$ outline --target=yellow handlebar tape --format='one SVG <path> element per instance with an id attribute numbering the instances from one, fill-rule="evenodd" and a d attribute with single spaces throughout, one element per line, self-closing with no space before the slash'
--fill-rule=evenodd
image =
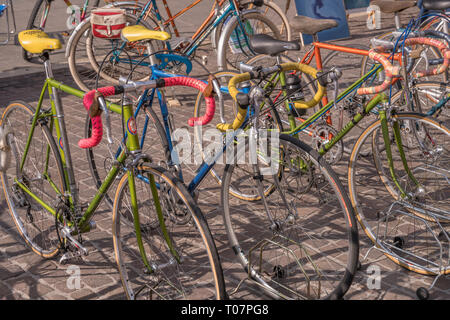
<path id="1" fill-rule="evenodd" d="M 217 125 L 217 129 L 221 131 L 231 130 L 229 129 L 236 130 L 241 126 L 245 120 L 247 112 L 247 105 L 244 109 L 239 106 L 237 114 L 235 119 L 232 124 L 223 124 L 221 123 Z M 326 92 L 325 88 L 318 83 L 318 89 L 315 95 L 311 100 L 307 101 L 298 101 L 294 103 L 295 108 L 300 109 L 305 109 L 313 107 L 319 103 Z M 307 65 L 299 63 L 285 63 L 281 65 L 281 70 L 284 71 L 296 70 L 302 72 L 311 76 L 315 79 L 317 78 L 317 70 Z M 228 84 L 228 89 L 231 96 L 236 102 L 236 97 L 239 92 L 236 88 L 236 84 L 246 81 L 251 80 L 251 76 L 248 72 L 237 75 L 231 78 Z"/>
<path id="2" fill-rule="evenodd" d="M 245 108 L 241 108 L 238 103 L 238 111 L 235 119 L 232 124 L 225 124 L 221 123 L 216 126 L 218 130 L 222 131 L 231 130 L 229 129 L 236 130 L 241 126 L 245 120 L 247 112 L 247 105 Z M 251 79 L 251 76 L 249 72 L 237 75 L 231 78 L 228 84 L 228 89 L 231 96 L 236 102 L 236 97 L 239 92 L 236 88 L 237 84 Z"/>
<path id="3" fill-rule="evenodd" d="M 318 89 L 315 95 L 311 100 L 307 101 L 298 101 L 294 103 L 295 108 L 300 109 L 306 109 L 311 108 L 318 104 L 326 93 L 326 89 L 317 82 L 318 86 Z M 307 65 L 299 63 L 285 63 L 281 65 L 282 71 L 286 71 L 295 70 L 302 72 L 311 76 L 315 79 L 317 78 L 317 70 Z"/>

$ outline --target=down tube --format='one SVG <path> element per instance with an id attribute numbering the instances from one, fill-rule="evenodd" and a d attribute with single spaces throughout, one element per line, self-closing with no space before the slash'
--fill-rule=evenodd
<path id="1" fill-rule="evenodd" d="M 342 129 L 337 135 L 332 138 L 330 142 L 321 147 L 319 151 L 318 151 L 320 155 L 324 155 L 327 152 L 352 129 L 374 108 L 381 102 L 387 101 L 387 96 L 382 93 L 373 98 L 366 106 L 363 113 L 359 113 L 352 118 Z"/>

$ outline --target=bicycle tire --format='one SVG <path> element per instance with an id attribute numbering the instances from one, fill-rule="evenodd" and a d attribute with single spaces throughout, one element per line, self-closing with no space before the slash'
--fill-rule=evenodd
<path id="1" fill-rule="evenodd" d="M 146 130 L 147 139 L 152 138 L 152 143 L 145 144 L 143 151 L 151 156 L 153 161 L 162 167 L 162 162 L 171 158 L 165 131 L 158 117 L 152 108 L 145 108 L 145 114 L 148 119 Z M 95 187 L 98 189 L 106 177 L 112 165 L 112 161 L 108 149 L 106 139 L 104 139 L 99 145 L 94 148 L 90 148 L 86 149 L 86 155 L 92 179 L 93 179 Z M 112 130 L 117 133 L 111 135 L 114 137 L 122 137 L 122 134 L 119 134 L 120 130 L 120 116 L 112 116 Z M 85 137 L 91 137 L 92 124 L 89 115 L 87 115 L 85 121 Z M 105 196 L 105 202 L 112 210 L 114 195 L 111 193 L 114 191 L 109 191 Z M 120 142 L 116 140 L 112 152 L 116 152 L 117 148 L 119 148 Z M 122 175 L 119 175 L 115 184 L 108 190 L 115 190 L 114 186 Z M 157 149 L 154 151 L 150 151 L 149 148 Z M 155 137 L 155 129 L 157 137 Z M 136 119 L 139 121 L 140 117 Z"/>
<path id="2" fill-rule="evenodd" d="M 151 298 L 152 293 L 146 298 L 143 284 L 148 287 L 157 282 L 156 287 L 147 290 L 155 292 L 156 298 L 179 299 L 224 299 L 226 295 L 223 274 L 217 249 L 205 218 L 183 184 L 162 168 L 144 164 L 136 169 L 145 176 L 153 176 L 158 185 L 163 210 L 175 210 L 190 217 L 189 221 L 183 224 L 176 224 L 166 216 L 160 220 L 155 221 L 157 214 L 147 211 L 145 215 L 140 209 L 139 217 L 145 245 L 146 255 L 153 270 L 147 275 L 141 270 L 146 270 L 137 246 L 134 242 L 136 232 L 131 213 L 123 208 L 122 204 L 128 185 L 128 176 L 124 175 L 119 183 L 115 197 L 113 215 L 113 231 L 114 249 L 119 270 L 125 292 L 128 299 Z M 148 190 L 136 198 L 149 210 L 154 199 L 151 192 Z M 160 230 L 163 223 L 168 230 L 168 237 L 173 245 L 173 251 L 182 256 L 177 259 L 174 253 L 169 252 L 169 241 Z M 150 189 L 148 182 L 135 189 L 139 191 Z M 120 238 L 128 224 L 130 235 Z M 192 289 L 184 291 L 186 285 L 192 285 Z M 165 294 L 164 289 L 172 292 Z M 173 196 L 173 202 L 169 205 L 170 200 Z M 137 184 L 143 181 L 136 179 Z M 180 278 L 176 277 L 180 270 Z M 187 232 L 193 227 L 192 233 Z M 181 206 L 186 209 L 180 210 Z M 148 195 L 152 197 L 147 200 Z M 159 251 L 168 250 L 163 253 Z M 137 278 L 142 276 L 143 280 Z"/>
<path id="3" fill-rule="evenodd" d="M 264 0 L 264 1 L 261 7 L 254 7 L 253 4 L 254 1 L 243 1 L 239 2 L 240 10 L 259 10 L 261 14 L 267 15 L 270 9 L 276 17 L 272 21 L 277 25 L 279 25 L 281 38 L 282 40 L 291 41 L 292 39 L 292 33 L 288 19 L 280 7 L 271 1 Z M 224 24 L 222 21 L 216 28 L 212 37 L 213 46 L 217 51 L 218 42 L 223 31 Z"/>
<path id="4" fill-rule="evenodd" d="M 219 70 L 228 70 L 239 69 L 238 63 L 246 61 L 257 54 L 251 52 L 245 43 L 239 43 L 245 40 L 239 39 L 239 33 L 236 28 L 239 26 L 239 21 L 235 19 L 230 21 L 224 26 L 223 33 L 219 39 L 218 50 L 218 66 Z M 265 33 L 279 40 L 281 37 L 277 28 L 273 22 L 263 15 L 257 12 L 247 12 L 240 15 L 240 19 L 247 28 L 246 33 L 247 35 L 250 31 L 252 34 Z M 232 54 L 234 63 L 227 58 L 227 52 L 231 51 L 229 44 L 232 34 L 237 34 L 236 42 L 237 40 L 240 48 L 235 48 L 236 52 Z M 267 30 L 262 31 L 259 29 L 254 28 L 256 27 L 262 27 L 262 24 L 265 24 L 271 32 L 267 32 Z M 250 20 L 262 23 L 257 26 L 250 23 Z M 237 54 L 239 50 L 241 53 Z"/>
<path id="5" fill-rule="evenodd" d="M 266 111 L 266 116 L 259 116 L 259 127 L 263 129 L 276 129 L 280 132 L 283 131 L 283 125 L 277 110 L 272 108 L 268 111 Z M 209 172 L 220 186 L 222 183 L 222 173 L 224 170 L 226 163 L 223 161 L 218 161 L 210 170 Z M 201 150 L 202 156 L 202 160 L 205 161 L 210 158 L 210 155 L 205 155 L 203 145 L 206 141 L 199 140 L 204 126 L 200 127 L 195 127 L 194 130 L 195 143 L 199 144 L 199 150 Z M 260 199 L 259 195 L 251 194 L 245 194 L 241 192 L 236 188 L 231 188 L 230 193 L 234 196 L 247 201 L 256 201 Z M 231 123 L 234 118 L 237 111 L 237 107 L 231 97 L 231 96 L 224 94 L 224 97 L 233 105 L 227 110 L 232 110 L 232 112 L 225 112 L 226 121 Z M 199 92 L 194 109 L 194 116 L 202 115 L 204 112 L 203 95 Z M 219 71 L 214 75 L 219 78 L 223 76 L 228 77 L 238 74 L 233 71 Z M 268 185 L 265 189 L 265 196 L 271 193 L 273 189 L 273 185 Z M 232 152 L 232 148 L 227 148 L 224 153 L 225 158 L 228 159 L 228 152 Z M 213 122 L 214 126 L 221 121 L 219 120 Z M 240 135 L 235 139 L 239 140 Z M 216 130 L 215 127 L 211 130 Z M 248 128 L 242 128 L 245 130 Z M 237 142 L 233 143 L 236 145 Z"/>
<path id="6" fill-rule="evenodd" d="M 283 167 L 281 177 L 276 177 L 280 186 L 267 197 L 267 205 L 269 210 L 264 213 L 264 203 L 243 203 L 229 197 L 229 190 L 236 164 L 227 165 L 224 173 L 221 194 L 224 222 L 230 245 L 238 261 L 251 278 L 255 281 L 273 298 L 340 299 L 349 289 L 357 268 L 359 247 L 357 224 L 346 192 L 335 173 L 322 157 L 309 146 L 291 136 L 280 134 L 280 167 Z M 290 187 L 281 195 L 281 184 L 286 184 L 289 173 L 293 176 Z M 328 204 L 317 210 L 318 205 L 324 198 Z M 275 210 L 286 211 L 286 215 L 275 213 Z M 254 255 L 258 257 L 254 265 L 251 261 Z M 261 179 L 268 180 L 272 177 L 268 174 Z M 330 245 L 326 248 L 319 248 L 325 243 Z M 304 174 L 305 170 L 318 172 Z M 329 183 L 329 188 L 324 188 L 324 183 Z M 333 270 L 330 274 L 324 275 L 328 270 Z M 268 219 L 268 211 L 273 219 Z M 329 224 L 325 219 L 331 219 Z M 275 256 L 281 254 L 281 259 Z M 288 289 L 283 288 L 292 284 Z M 318 192 L 320 187 L 322 196 Z M 297 221 L 300 225 L 294 226 Z M 303 169 L 301 163 L 306 165 Z M 315 241 L 319 247 L 314 246 Z"/>
<path id="7" fill-rule="evenodd" d="M 90 31 L 91 27 L 88 18 L 84 22 L 83 26 L 77 30 L 77 33 L 73 35 L 73 40 L 69 49 L 68 59 L 70 72 L 75 82 L 80 89 L 84 91 L 88 91 L 95 88 L 96 78 L 100 68 L 100 65 L 106 55 L 111 53 L 111 44 L 115 43 L 117 46 L 122 44 L 123 40 L 108 40 L 95 38 Z M 105 80 L 109 84 L 117 85 L 119 82 L 119 78 L 112 77 L 103 72 L 100 74 L 100 78 Z M 135 24 L 137 17 L 130 14 L 126 13 L 127 24 Z M 149 29 L 149 25 L 144 21 L 139 22 Z M 148 78 L 150 72 L 149 68 L 146 67 L 143 69 L 148 70 L 148 75 L 144 78 Z M 126 50 L 120 53 L 128 54 Z M 129 71 L 131 72 L 132 66 L 130 65 Z M 99 57 L 98 62 L 94 57 Z M 127 63 L 122 63 L 122 65 L 127 65 Z M 97 42 L 94 46 L 93 41 Z M 103 56 L 100 52 L 104 52 Z"/>
<path id="8" fill-rule="evenodd" d="M 385 159 L 381 159 L 381 154 L 386 152 L 381 147 L 385 143 L 378 140 L 381 124 L 380 120 L 376 120 L 361 134 L 355 143 L 350 159 L 348 171 L 349 191 L 351 202 L 360 225 L 375 247 L 396 264 L 417 273 L 432 275 L 450 273 L 450 267 L 439 259 L 448 259 L 447 243 L 445 239 L 438 240 L 442 231 L 444 235 L 448 224 L 442 224 L 450 220 L 448 197 L 440 197 L 449 183 L 443 180 L 446 172 L 438 170 L 441 164 L 448 171 L 447 155 L 445 150 L 440 154 L 434 154 L 435 159 L 430 159 L 431 154 L 420 149 L 417 137 L 413 137 L 412 141 L 407 141 L 406 136 L 402 137 L 403 147 L 407 156 L 408 166 L 422 187 L 417 197 L 407 198 L 402 198 L 399 190 L 395 185 L 389 173 Z M 435 120 L 416 113 L 399 113 L 392 115 L 393 120 L 401 125 L 408 122 L 420 126 L 425 124 L 429 127 L 427 133 L 433 141 L 436 148 L 449 140 L 450 132 L 448 128 Z M 418 189 L 417 185 L 410 181 L 395 151 L 395 142 L 391 139 L 395 173 L 399 182 L 405 192 L 413 194 Z M 374 156 L 372 160 L 366 157 L 359 157 L 359 152 L 364 149 L 372 149 Z M 434 181 L 442 182 L 444 190 L 439 190 L 439 186 L 430 179 L 435 175 Z M 430 205 L 430 198 L 435 196 L 435 202 Z M 415 163 L 422 163 L 422 168 Z"/>
<path id="9" fill-rule="evenodd" d="M 65 177 L 62 163 L 57 145 L 47 125 L 42 123 L 35 126 L 33 137 L 29 146 L 27 157 L 22 170 L 20 170 L 20 159 L 27 141 L 31 120 L 35 112 L 32 107 L 21 101 L 9 103 L 3 113 L 1 123 L 4 129 L 7 125 L 13 132 L 13 136 L 8 143 L 11 149 L 11 163 L 6 171 L 1 173 L 1 179 L 7 205 L 16 227 L 26 244 L 37 254 L 46 259 L 56 256 L 60 250 L 60 245 L 55 222 L 55 217 L 30 196 L 15 185 L 14 178 L 18 180 L 50 206 L 59 198 L 53 187 L 59 187 L 60 194 L 64 194 L 65 188 Z M 48 161 L 47 170 L 44 170 L 46 153 L 47 149 Z M 13 119 L 15 112 L 23 113 L 17 117 Z M 35 145 L 42 142 L 41 147 Z M 48 180 L 53 180 L 54 186 Z"/>

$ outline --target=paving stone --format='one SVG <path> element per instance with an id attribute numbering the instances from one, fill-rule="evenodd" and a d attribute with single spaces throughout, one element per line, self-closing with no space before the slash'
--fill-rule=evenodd
<path id="1" fill-rule="evenodd" d="M 86 245 L 90 251 L 90 255 L 77 262 L 62 266 L 55 260 L 45 260 L 33 254 L 23 241 L 15 228 L 1 192 L 0 197 L 0 300 L 25 299 L 49 299 L 53 300 L 74 299 L 125 299 L 115 260 L 112 241 L 112 211 L 105 203 L 101 204 L 99 211 L 94 218 L 98 226 L 96 230 L 85 235 Z M 354 300 L 371 299 L 401 300 L 406 299 L 416 299 L 415 290 L 421 286 L 428 287 L 434 279 L 404 270 L 378 252 L 370 252 L 361 270 L 356 274 L 354 283 L 345 298 Z M 236 261 L 233 253 L 229 246 L 221 215 L 220 200 L 220 187 L 212 177 L 207 176 L 200 186 L 199 204 L 209 223 L 222 261 L 228 291 L 233 290 L 247 275 Z M 78 140 L 84 137 L 85 110 L 80 100 L 62 93 L 62 99 L 64 107 L 73 157 L 76 161 L 76 176 L 83 202 L 90 200 L 95 192 L 85 152 L 77 147 Z M 38 72 L 0 80 L 0 113 L 10 100 L 23 100 L 35 107 L 39 96 L 44 76 L 36 67 Z M 351 19 L 350 23 L 352 38 L 336 41 L 337 44 L 355 45 L 366 44 L 370 38 L 392 29 L 394 23 L 391 15 L 382 15 L 382 30 L 367 30 L 364 17 Z M 192 90 L 177 90 L 177 97 L 182 103 L 182 107 L 170 107 L 176 128 L 187 127 L 186 121 L 192 114 L 193 105 L 196 95 Z M 267 299 L 258 286 L 245 280 L 232 299 Z M 431 299 L 450 299 L 450 284 L 444 276 L 430 292 Z M 366 269 L 372 265 L 379 266 L 381 273 L 380 289 L 368 289 L 370 275 Z M 69 266 L 77 266 L 80 271 L 80 288 L 71 288 Z M 66 67 L 54 72 L 56 78 L 71 86 L 75 86 Z M 346 184 L 346 160 L 349 156 L 345 155 L 341 165 L 334 167 Z M 372 245 L 361 231 L 361 258 Z M 352 77 L 358 76 L 359 66 L 355 65 L 352 71 L 346 72 L 347 78 L 341 82 L 341 86 Z M 416 14 L 418 10 L 405 10 L 401 15 L 403 23 Z M 214 69 L 214 55 L 209 51 L 201 51 L 210 55 L 209 59 L 213 64 L 208 66 Z M 360 56 L 351 61 L 340 61 L 341 65 L 345 62 L 351 66 L 355 61 L 360 61 Z M 157 155 L 159 150 L 149 147 L 152 156 Z M 331 248 L 332 244 L 324 244 L 324 249 Z M 355 138 L 348 138 L 349 146 Z M 198 74 L 202 74 L 203 70 L 194 70 Z M 47 98 L 43 105 L 49 106 Z M 99 149 L 100 154 L 107 149 Z M 187 129 L 192 135 L 192 128 Z M 354 136 L 358 134 L 356 129 Z"/>

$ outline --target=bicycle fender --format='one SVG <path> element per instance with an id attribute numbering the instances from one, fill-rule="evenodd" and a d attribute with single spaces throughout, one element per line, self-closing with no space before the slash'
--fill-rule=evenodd
<path id="1" fill-rule="evenodd" d="M 226 69 L 226 63 L 225 59 L 221 59 L 223 51 L 226 45 L 228 45 L 225 41 L 224 35 L 226 34 L 228 30 L 232 27 L 233 23 L 237 20 L 237 16 L 233 16 L 231 17 L 227 17 L 224 23 L 224 25 L 222 29 L 222 33 L 219 39 L 217 51 L 218 60 L 217 62 L 219 71 L 222 71 Z M 240 16 L 248 13 L 261 13 L 261 11 L 257 9 L 250 9 L 248 10 L 244 10 L 240 12 Z"/>
<path id="2" fill-rule="evenodd" d="M 66 45 L 65 58 L 68 59 L 70 54 L 70 50 L 73 42 L 73 40 L 75 37 L 75 36 L 79 31 L 86 23 L 90 23 L 90 16 L 87 16 L 84 21 L 77 25 L 77 26 L 73 31 L 70 36 L 68 41 Z"/>

